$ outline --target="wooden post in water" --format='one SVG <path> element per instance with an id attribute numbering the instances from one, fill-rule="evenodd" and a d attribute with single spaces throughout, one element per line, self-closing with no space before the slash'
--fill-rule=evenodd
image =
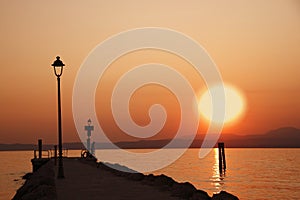
<path id="1" fill-rule="evenodd" d="M 225 156 L 224 143 L 218 143 L 219 160 L 219 170 L 221 175 L 224 171 L 225 174 L 226 168 L 226 161 Z"/>
<path id="2" fill-rule="evenodd" d="M 38 158 L 41 159 L 42 157 L 42 139 L 39 139 L 38 142 Z"/>
<path id="3" fill-rule="evenodd" d="M 221 144 L 223 144 L 222 147 L 222 153 L 223 163 L 223 167 L 225 173 L 226 170 L 226 164 L 225 151 L 224 143 Z"/>
<path id="4" fill-rule="evenodd" d="M 219 165 L 219 170 L 220 174 L 222 174 L 223 168 L 222 159 L 221 144 L 222 143 L 218 143 L 218 151 Z"/>

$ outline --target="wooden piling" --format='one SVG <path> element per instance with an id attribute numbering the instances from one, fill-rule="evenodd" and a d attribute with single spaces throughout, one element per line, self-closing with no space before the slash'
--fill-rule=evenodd
<path id="1" fill-rule="evenodd" d="M 224 173 L 226 170 L 226 163 L 225 152 L 224 143 L 221 144 L 223 144 L 222 149 L 222 153 L 223 165 Z"/>
<path id="2" fill-rule="evenodd" d="M 218 153 L 219 163 L 219 167 L 220 175 L 222 173 L 223 169 L 222 158 L 222 154 L 221 150 L 220 143 L 218 143 Z"/>
<path id="3" fill-rule="evenodd" d="M 223 171 L 225 174 L 226 169 L 226 165 L 225 152 L 224 143 L 218 143 L 219 160 L 219 168 L 220 174 L 223 174 Z"/>

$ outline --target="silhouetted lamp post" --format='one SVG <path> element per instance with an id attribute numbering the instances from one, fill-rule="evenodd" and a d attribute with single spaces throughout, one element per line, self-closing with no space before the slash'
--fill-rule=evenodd
<path id="1" fill-rule="evenodd" d="M 63 67 L 65 66 L 62 61 L 61 61 L 59 56 L 57 56 L 55 61 L 54 61 L 52 65 L 54 69 L 54 72 L 57 78 L 58 94 L 58 141 L 59 155 L 58 170 L 58 174 L 57 178 L 64 178 L 63 160 L 62 153 L 62 132 L 61 113 L 61 105 L 60 86 L 60 76 L 62 75 L 63 71 Z"/>

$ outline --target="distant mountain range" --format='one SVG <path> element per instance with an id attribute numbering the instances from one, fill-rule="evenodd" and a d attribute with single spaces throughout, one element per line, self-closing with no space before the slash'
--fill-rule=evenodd
<path id="1" fill-rule="evenodd" d="M 218 141 L 224 142 L 226 147 L 233 148 L 285 148 L 300 148 L 300 129 L 292 127 L 285 127 L 270 131 L 265 134 L 257 135 L 245 135 L 245 136 L 230 134 L 222 134 Z M 122 142 L 114 143 L 118 146 L 122 148 L 130 148 L 134 149 L 141 148 L 161 148 L 169 143 L 171 141 L 166 139 L 167 140 L 147 140 L 131 142 Z M 0 150 L 32 150 L 37 148 L 35 144 L 0 144 Z M 200 134 L 196 136 L 196 137 L 190 147 L 193 148 L 197 148 L 201 147 L 205 135 Z M 64 143 L 63 147 L 67 149 L 84 149 L 84 145 L 81 143 Z M 179 148 L 184 147 L 187 141 L 184 137 L 176 140 L 171 148 Z M 106 149 L 113 148 L 112 144 L 101 143 L 97 143 L 96 146 L 97 149 Z M 53 149 L 53 144 L 46 144 L 48 145 L 43 145 L 43 149 L 47 150 L 49 149 Z"/>
<path id="2" fill-rule="evenodd" d="M 228 136 L 222 135 L 220 139 L 224 141 L 225 145 L 229 147 L 262 147 L 269 148 L 273 147 L 282 148 L 300 148 L 300 129 L 299 129 L 292 127 L 285 127 L 273 130 L 272 130 L 266 133 L 267 134 L 258 135 L 254 135 L 240 136 L 232 135 Z"/>
<path id="3" fill-rule="evenodd" d="M 232 134 L 222 134 L 219 139 L 219 142 L 224 142 L 226 147 L 235 148 L 279 148 L 300 148 L 300 129 L 292 127 L 284 127 L 278 129 L 269 131 L 265 134 L 255 135 L 244 135 L 244 136 Z M 116 143 L 119 147 L 126 148 L 160 148 L 164 146 L 170 142 L 170 140 L 147 140 L 149 141 L 129 142 L 122 142 Z M 192 143 L 190 147 L 193 148 L 197 148 L 201 147 L 203 141 L 205 136 L 204 134 L 198 134 Z M 177 148 L 183 147 L 187 140 L 183 138 L 182 139 L 178 139 L 172 147 Z"/>

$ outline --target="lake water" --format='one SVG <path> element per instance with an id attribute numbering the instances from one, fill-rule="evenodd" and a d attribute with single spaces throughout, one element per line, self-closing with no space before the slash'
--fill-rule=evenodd
<path id="1" fill-rule="evenodd" d="M 237 196 L 241 199 L 300 199 L 300 149 L 251 149 L 245 148 L 241 149 L 233 148 L 225 149 L 226 153 L 227 169 L 225 176 L 220 176 L 218 168 L 218 160 L 217 149 L 212 150 L 208 156 L 203 159 L 198 159 L 198 149 L 189 149 L 182 157 L 172 164 L 165 168 L 152 173 L 156 174 L 165 174 L 180 182 L 191 182 L 197 188 L 206 191 L 211 195 L 220 191 L 225 190 Z M 0 151 L 0 157 L 1 161 L 0 168 L 0 199 L 11 199 L 16 191 L 23 183 L 20 177 L 26 173 L 31 171 L 31 164 L 30 160 L 33 156 L 33 151 Z M 75 150 L 68 153 L 69 156 L 79 156 L 81 151 Z M 101 151 L 96 152 L 101 154 Z"/>

